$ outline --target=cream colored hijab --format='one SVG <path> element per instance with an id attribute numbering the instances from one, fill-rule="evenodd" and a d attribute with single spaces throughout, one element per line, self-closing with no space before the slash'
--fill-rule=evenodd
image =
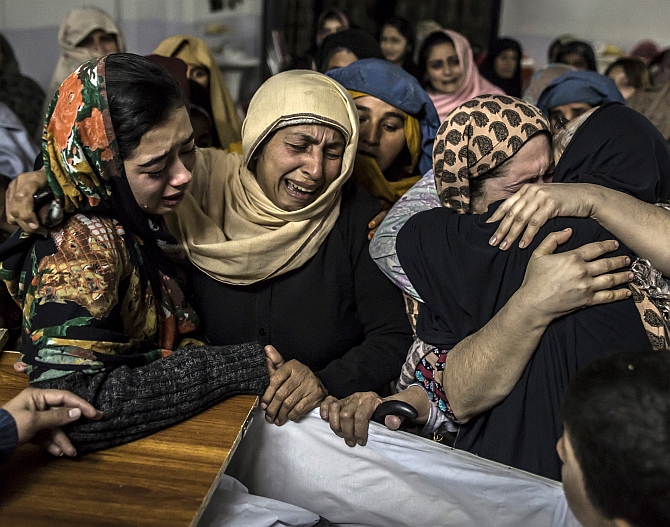
<path id="1" fill-rule="evenodd" d="M 54 72 L 47 95 L 47 106 L 62 82 L 84 62 L 98 57 L 97 53 L 77 46 L 92 32 L 99 29 L 116 37 L 118 52 L 125 52 L 125 44 L 122 34 L 108 14 L 100 8 L 90 6 L 73 9 L 62 20 L 59 28 L 58 41 L 61 52 L 61 56 Z"/>
<path id="2" fill-rule="evenodd" d="M 190 189 L 175 213 L 167 218 L 170 230 L 184 246 L 191 261 L 212 278 L 228 284 L 247 285 L 299 268 L 312 258 L 333 227 L 339 216 L 342 186 L 351 175 L 358 139 L 358 118 L 356 108 L 349 94 L 339 83 L 317 72 L 294 70 L 275 75 L 263 84 L 252 99 L 242 130 L 243 155 L 211 149 L 199 150 Z M 305 123 L 330 125 L 344 135 L 346 145 L 340 174 L 313 203 L 297 211 L 289 212 L 276 207 L 264 194 L 247 165 L 258 148 L 272 132 L 283 127 Z"/>

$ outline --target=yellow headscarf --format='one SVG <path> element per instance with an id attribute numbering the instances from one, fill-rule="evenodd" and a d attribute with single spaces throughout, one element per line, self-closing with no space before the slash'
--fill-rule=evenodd
<path id="1" fill-rule="evenodd" d="M 164 39 L 152 53 L 159 55 L 179 58 L 189 65 L 208 68 L 210 75 L 209 90 L 214 121 L 222 148 L 229 148 L 230 144 L 238 143 L 241 138 L 241 121 L 222 74 L 211 51 L 205 42 L 198 38 L 186 35 L 178 35 Z"/>
<path id="2" fill-rule="evenodd" d="M 420 174 L 395 182 L 391 182 L 386 179 L 374 159 L 364 155 L 357 155 L 353 175 L 354 180 L 369 193 L 380 200 L 389 208 L 421 178 Z M 421 131 L 419 121 L 414 117 L 398 109 L 403 116 L 405 140 L 411 156 L 411 164 L 405 169 L 408 174 L 414 174 L 421 152 Z M 369 96 L 365 93 L 352 90 L 348 90 L 353 99 Z"/>
<path id="3" fill-rule="evenodd" d="M 292 70 L 273 76 L 262 85 L 252 99 L 242 130 L 243 155 L 211 149 L 199 150 L 190 188 L 175 214 L 167 218 L 171 231 L 183 244 L 191 261 L 211 277 L 224 283 L 247 285 L 300 268 L 315 254 L 332 229 L 339 215 L 342 186 L 351 175 L 358 139 L 358 115 L 352 99 L 340 85 L 325 75 L 310 71 Z M 283 127 L 307 123 L 325 124 L 341 132 L 346 142 L 340 174 L 314 202 L 299 210 L 290 212 L 279 208 L 271 202 L 261 189 L 254 174 L 248 170 L 247 166 L 255 151 L 272 132 Z"/>

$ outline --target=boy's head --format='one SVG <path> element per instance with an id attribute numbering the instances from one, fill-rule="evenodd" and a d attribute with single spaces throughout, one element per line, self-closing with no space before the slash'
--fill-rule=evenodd
<path id="1" fill-rule="evenodd" d="M 567 393 L 563 408 L 564 435 L 557 444 L 557 450 L 563 462 L 562 477 L 567 501 L 576 517 L 585 527 L 610 526 L 658 527 L 670 525 L 670 351 L 656 351 L 620 354 L 596 361 L 582 370 L 575 379 Z"/>

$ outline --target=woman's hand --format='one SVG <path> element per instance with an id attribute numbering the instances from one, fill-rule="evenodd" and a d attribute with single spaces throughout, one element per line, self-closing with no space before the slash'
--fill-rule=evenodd
<path id="1" fill-rule="evenodd" d="M 409 388 L 395 395 L 383 399 L 373 392 L 357 392 L 346 398 L 339 400 L 331 396 L 327 397 L 321 404 L 320 413 L 322 419 L 329 421 L 330 426 L 336 435 L 343 438 L 348 446 L 353 447 L 357 444 L 363 446 L 367 443 L 369 422 L 375 410 L 383 401 L 398 400 L 406 402 L 413 406 L 418 412 L 416 423 L 425 423 L 429 416 L 430 404 L 426 393 L 419 386 L 410 386 Z M 385 419 L 385 426 L 392 430 L 397 430 L 402 425 L 402 417 L 387 415 Z"/>
<path id="2" fill-rule="evenodd" d="M 309 412 L 320 404 L 327 395 L 327 391 L 321 382 L 308 367 L 296 360 L 285 361 L 276 349 L 269 345 L 264 348 L 266 356 L 266 363 L 270 377 L 270 382 L 269 386 L 261 399 L 261 406 L 266 412 L 266 421 L 282 426 L 288 420 L 295 421 Z"/>
<path id="3" fill-rule="evenodd" d="M 26 233 L 39 232 L 46 233 L 34 208 L 34 202 L 33 197 L 36 192 L 47 185 L 46 172 L 42 169 L 38 171 L 25 173 L 19 175 L 10 183 L 5 196 L 7 221 L 11 224 L 18 224 Z"/>
<path id="4" fill-rule="evenodd" d="M 58 456 L 64 455 L 71 456 L 76 455 L 76 450 L 60 427 L 78 420 L 82 416 L 94 420 L 99 420 L 102 416 L 102 412 L 96 409 L 86 401 L 69 392 L 60 390 L 27 388 L 2 407 L 14 418 L 18 434 L 18 445 L 23 444 L 31 440 L 40 432 L 44 431 L 44 443 L 47 450 L 52 454 Z"/>
<path id="5" fill-rule="evenodd" d="M 613 302 L 627 298 L 631 293 L 628 288 L 612 289 L 617 286 L 633 281 L 632 271 L 612 272 L 630 264 L 630 258 L 626 256 L 600 258 L 604 255 L 617 249 L 619 245 L 617 241 L 611 240 L 590 243 L 576 249 L 562 253 L 553 254 L 557 247 L 567 241 L 572 234 L 571 228 L 562 231 L 550 233 L 533 252 L 527 268 L 521 288 L 515 294 L 540 314 L 546 315 L 549 321 L 582 307 Z"/>
<path id="6" fill-rule="evenodd" d="M 519 243 L 520 248 L 528 247 L 540 228 L 550 219 L 558 216 L 565 217 L 591 217 L 593 210 L 593 206 L 591 189 L 594 185 L 571 183 L 548 183 L 546 184 L 526 184 L 513 196 L 507 199 L 487 221 L 488 223 L 500 221 L 498 228 L 489 242 L 492 246 L 499 246 L 501 250 L 507 250 L 523 231 L 523 236 Z"/>
<path id="7" fill-rule="evenodd" d="M 383 221 L 387 215 L 390 209 L 385 209 L 380 212 L 369 222 L 368 227 L 370 230 L 368 234 L 368 240 L 371 240 L 374 235 L 376 231 Z"/>

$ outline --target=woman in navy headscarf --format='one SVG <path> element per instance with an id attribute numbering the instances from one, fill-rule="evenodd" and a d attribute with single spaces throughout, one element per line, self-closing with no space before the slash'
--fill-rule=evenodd
<path id="1" fill-rule="evenodd" d="M 344 67 L 326 73 L 346 88 L 354 99 L 359 113 L 360 127 L 358 150 L 354 168 L 353 178 L 370 193 L 390 208 L 431 166 L 432 145 L 439 125 L 439 118 L 431 100 L 415 78 L 400 67 L 384 60 L 374 59 L 363 59 Z"/>
<path id="2" fill-rule="evenodd" d="M 576 71 L 566 73 L 552 81 L 540 94 L 537 105 L 550 120 L 553 133 L 565 127 L 567 123 L 587 113 L 593 108 L 597 107 L 607 102 L 616 102 L 625 103 L 624 99 L 616 85 L 610 78 L 593 71 Z"/>

